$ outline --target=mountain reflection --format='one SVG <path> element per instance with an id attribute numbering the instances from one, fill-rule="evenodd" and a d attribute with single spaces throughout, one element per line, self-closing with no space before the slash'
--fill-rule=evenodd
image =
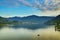
<path id="1" fill-rule="evenodd" d="M 0 26 L 0 29 L 6 27 L 13 28 L 14 29 L 25 28 L 34 30 L 42 28 L 46 28 L 50 26 L 51 25 L 39 24 L 29 24 L 31 25 L 23 24 L 18 25 L 20 24 L 13 24 L 15 25 L 11 24 L 11 25 L 8 24 L 4 26 Z"/>
<path id="2" fill-rule="evenodd" d="M 49 26 L 49 27 L 37 29 L 33 30 L 25 28 L 20 28 L 16 29 L 7 27 L 2 28 L 0 31 L 0 39 L 3 39 L 6 40 L 4 39 L 9 40 L 7 39 L 14 40 L 60 40 L 60 32 L 56 31 L 55 30 L 55 26 Z M 39 35 L 41 36 L 36 36 Z"/>

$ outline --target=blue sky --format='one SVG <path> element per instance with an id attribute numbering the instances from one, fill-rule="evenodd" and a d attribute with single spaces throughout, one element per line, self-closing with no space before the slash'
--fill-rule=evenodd
<path id="1" fill-rule="evenodd" d="M 39 15 L 39 16 L 53 16 L 56 15 L 56 11 L 55 10 L 57 10 L 60 7 L 56 6 L 58 3 L 56 3 L 56 5 L 54 5 L 51 9 L 50 6 L 52 6 L 53 5 L 53 2 L 51 0 L 50 1 L 46 1 L 46 0 L 38 0 L 36 1 L 36 0 L 0 0 L 0 16 L 3 16 L 3 17 L 9 17 L 9 16 L 28 16 L 28 15 Z M 45 1 L 48 2 L 48 5 L 46 5 Z M 54 10 L 54 13 L 52 12 L 52 10 Z M 53 14 L 48 14 L 48 13 L 53 13 Z M 59 10 L 57 12 L 58 13 L 57 16 L 59 13 L 58 12 L 59 12 Z M 51 11 L 51 12 L 50 11 Z M 55 13 L 55 14 L 54 14 Z"/>
<path id="2" fill-rule="evenodd" d="M 20 16 L 18 15 L 22 16 L 27 15 L 32 15 L 35 9 L 29 7 L 23 6 L 19 6 L 21 7 L 10 7 L 12 8 L 2 7 L 0 8 L 0 12 L 1 14 L 0 15 L 5 16 Z"/>

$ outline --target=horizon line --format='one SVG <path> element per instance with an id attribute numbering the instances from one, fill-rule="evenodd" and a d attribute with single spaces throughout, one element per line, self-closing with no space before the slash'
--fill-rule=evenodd
<path id="1" fill-rule="evenodd" d="M 5 18 L 14 17 L 25 17 L 32 16 L 34 15 L 30 15 L 20 16 L 15 15 L 17 16 L 0 16 Z M 55 17 L 59 15 L 54 16 L 44 15 L 36 15 L 34 16 L 45 17 L 43 16 L 48 17 Z"/>

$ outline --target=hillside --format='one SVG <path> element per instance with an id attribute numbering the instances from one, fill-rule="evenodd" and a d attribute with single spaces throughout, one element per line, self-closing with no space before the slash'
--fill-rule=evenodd
<path id="1" fill-rule="evenodd" d="M 3 26 L 5 26 L 8 22 L 8 20 L 5 20 L 7 19 L 0 16 L 0 27 Z"/>
<path id="2" fill-rule="evenodd" d="M 25 17 L 16 17 L 18 16 L 9 18 L 7 20 L 11 21 L 15 21 L 24 22 L 38 22 L 43 23 L 54 18 L 54 17 L 45 16 L 41 16 L 32 15 Z"/>
<path id="3" fill-rule="evenodd" d="M 47 21 L 52 19 L 56 17 L 43 16 L 29 15 L 31 16 L 21 17 L 16 17 L 18 16 L 6 18 L 1 17 L 0 20 L 1 18 L 0 22 L 1 20 L 0 24 L 7 24 L 11 26 L 12 24 L 13 26 L 12 27 L 16 28 L 20 27 L 31 28 L 36 29 L 34 28 L 39 28 L 40 27 L 41 28 L 47 26 L 43 23 L 47 22 Z M 3 19 L 4 19 L 4 20 L 3 21 Z"/>
<path id="4" fill-rule="evenodd" d="M 60 23 L 60 15 L 59 15 L 54 18 L 46 22 L 45 24 L 54 25 L 57 23 Z"/>
<path id="5" fill-rule="evenodd" d="M 45 24 L 50 25 L 55 25 L 55 31 L 60 31 L 60 15 L 59 15 L 53 19 L 46 22 Z"/>

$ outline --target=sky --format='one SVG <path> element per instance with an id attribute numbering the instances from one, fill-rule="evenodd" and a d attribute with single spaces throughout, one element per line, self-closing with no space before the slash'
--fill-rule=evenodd
<path id="1" fill-rule="evenodd" d="M 6 17 L 19 16 L 23 17 L 24 16 L 34 15 L 43 16 L 56 16 L 60 14 L 60 0 L 0 0 L 0 16 Z"/>

